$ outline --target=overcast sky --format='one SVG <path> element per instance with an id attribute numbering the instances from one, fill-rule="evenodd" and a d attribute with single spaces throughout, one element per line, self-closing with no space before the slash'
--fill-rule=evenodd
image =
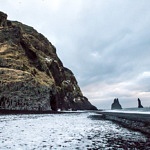
<path id="1" fill-rule="evenodd" d="M 137 98 L 141 98 L 143 106 L 150 106 L 150 0 L 4 0 L 6 1 L 1 1 L 0 10 L 8 14 L 8 19 L 12 20 L 16 20 L 34 27 L 39 32 L 45 35 L 52 43 L 56 47 L 58 56 L 59 56 L 65 66 L 72 70 L 76 77 L 83 93 L 89 99 L 91 103 L 95 105 L 99 108 L 109 108 L 115 97 L 119 98 L 122 107 L 137 107 Z"/>

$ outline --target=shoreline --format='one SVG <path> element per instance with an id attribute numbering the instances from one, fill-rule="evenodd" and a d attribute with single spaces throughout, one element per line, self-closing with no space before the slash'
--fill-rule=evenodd
<path id="1" fill-rule="evenodd" d="M 72 113 L 82 113 L 87 111 L 54 111 L 50 110 L 46 111 L 42 111 L 28 110 L 14 110 L 0 109 L 0 115 L 14 115 L 23 114 L 21 115 L 28 114 L 57 114 Z"/>

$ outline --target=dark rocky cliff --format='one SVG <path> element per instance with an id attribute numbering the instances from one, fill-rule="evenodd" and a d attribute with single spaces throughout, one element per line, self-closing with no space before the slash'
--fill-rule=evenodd
<path id="1" fill-rule="evenodd" d="M 56 109 L 66 110 L 70 109 L 75 110 L 85 110 L 96 109 L 88 100 L 86 97 L 84 97 L 79 87 L 75 77 L 71 70 L 64 67 L 61 61 L 58 57 L 56 53 L 56 48 L 41 34 L 31 27 L 15 21 L 11 21 L 7 20 L 7 15 L 1 12 L 0 13 L 0 109 L 25 110 L 58 110 Z"/>

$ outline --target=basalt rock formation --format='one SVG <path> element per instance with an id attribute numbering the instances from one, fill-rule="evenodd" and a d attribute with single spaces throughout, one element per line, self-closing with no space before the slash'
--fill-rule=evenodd
<path id="1" fill-rule="evenodd" d="M 119 102 L 118 98 L 115 98 L 113 103 L 112 103 L 111 107 L 112 111 L 114 109 L 122 109 L 122 107 Z"/>
<path id="2" fill-rule="evenodd" d="M 56 49 L 43 35 L 39 33 L 33 28 L 16 21 L 11 21 L 7 20 L 7 16 L 4 12 L 0 12 L 0 109 L 21 110 L 39 110 L 43 111 L 50 110 L 59 110 L 57 109 L 66 110 L 70 109 L 75 110 L 87 110 L 96 109 L 96 107 L 91 104 L 86 97 L 84 97 L 82 93 L 75 77 L 71 70 L 64 67 L 63 64 L 56 54 Z"/>
<path id="3" fill-rule="evenodd" d="M 138 108 L 143 108 L 142 103 L 141 105 L 141 101 L 138 97 Z"/>

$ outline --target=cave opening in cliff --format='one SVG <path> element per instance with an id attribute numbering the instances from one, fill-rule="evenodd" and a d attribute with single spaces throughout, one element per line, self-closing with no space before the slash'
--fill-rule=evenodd
<path id="1" fill-rule="evenodd" d="M 52 111 L 57 111 L 58 108 L 57 103 L 56 94 L 55 96 L 51 90 L 50 93 L 50 104 Z"/>

